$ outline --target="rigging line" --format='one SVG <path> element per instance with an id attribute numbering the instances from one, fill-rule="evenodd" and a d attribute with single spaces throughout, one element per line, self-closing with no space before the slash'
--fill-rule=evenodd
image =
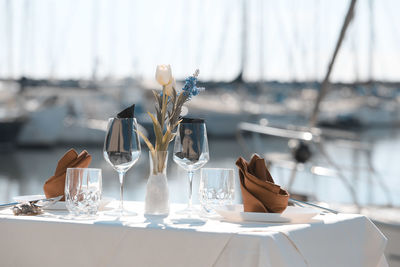
<path id="1" fill-rule="evenodd" d="M 183 72 L 183 70 L 188 69 L 186 65 L 187 61 L 186 55 L 188 55 L 187 46 L 188 48 L 189 44 L 190 32 L 188 27 L 189 23 L 187 23 L 186 18 L 189 17 L 190 19 L 190 12 L 189 1 L 182 0 L 182 2 L 180 6 L 182 7 L 181 14 L 181 32 L 177 35 L 179 36 L 179 40 L 183 40 L 182 41 L 181 45 L 177 45 L 176 48 L 178 49 L 177 53 L 178 52 L 181 62 L 180 67 L 179 65 L 178 70 L 179 72 Z M 179 50 L 178 47 L 182 47 Z"/>
<path id="2" fill-rule="evenodd" d="M 395 9 L 389 7 L 385 7 L 385 10 L 383 11 L 385 15 L 384 17 L 387 19 L 387 23 L 391 26 L 392 26 L 393 34 L 391 34 L 391 36 L 396 43 L 396 40 L 399 44 L 400 46 L 400 28 L 399 28 L 395 26 L 400 26 L 400 24 L 395 22 L 392 11 Z M 387 2 L 388 1 L 383 1 L 379 3 L 385 3 L 386 6 Z"/>
<path id="3" fill-rule="evenodd" d="M 7 25 L 8 25 L 6 20 L 7 18 L 7 10 L 6 1 L 3 1 L 1 7 L 0 12 L 3 11 L 3 13 L 0 19 L 1 24 L 0 25 L 2 31 L 0 31 L 0 55 L 0 59 L 2 62 L 6 62 L 7 48 L 6 50 L 7 45 L 5 41 L 7 38 L 6 34 L 7 30 Z M 2 75 L 6 76 L 7 68 L 6 64 L 0 64 L 0 78 Z M 2 66 L 4 71 L 2 73 Z"/>
<path id="4" fill-rule="evenodd" d="M 164 6 L 160 9 L 162 10 L 166 10 L 167 12 L 162 12 L 161 13 L 161 14 L 156 21 L 158 22 L 162 22 L 163 23 L 165 28 L 161 28 L 161 33 L 156 35 L 160 38 L 157 42 L 158 44 L 169 43 L 172 36 L 169 31 L 164 29 L 171 29 L 167 23 L 171 23 L 169 16 L 171 12 L 167 10 L 171 8 L 171 6 L 168 1 L 163 1 L 162 3 Z M 156 58 L 159 59 L 166 58 L 164 55 L 166 54 L 167 50 L 165 46 L 163 46 L 163 48 L 157 50 L 157 54 Z M 185 16 L 183 16 L 184 17 L 184 21 L 183 22 L 185 28 L 188 23 L 189 22 L 185 21 Z M 186 32 L 188 38 L 189 32 L 190 31 L 184 29 L 183 34 L 185 34 Z M 169 58 L 173 58 L 173 57 L 172 53 Z M 172 49 L 168 51 L 171 53 Z"/>
<path id="5" fill-rule="evenodd" d="M 93 81 L 97 81 L 98 69 L 99 62 L 98 53 L 98 39 L 97 41 L 98 33 L 98 28 L 99 20 L 98 22 L 99 15 L 98 17 L 99 10 L 99 6 L 102 2 L 95 0 L 93 0 L 92 3 L 92 55 L 92 64 L 91 77 Z"/>
<path id="6" fill-rule="evenodd" d="M 188 28 L 189 24 L 188 22 L 187 24 L 186 17 L 192 17 L 190 16 L 191 10 L 189 4 L 191 2 L 183 0 L 182 9 L 182 30 L 181 35 L 182 33 L 181 39 L 183 44 L 182 49 L 180 52 L 181 60 L 181 67 L 178 69 L 183 70 L 188 69 L 187 63 L 189 56 L 187 55 L 191 54 L 188 51 L 190 34 L 191 32 L 189 26 Z"/>
<path id="7" fill-rule="evenodd" d="M 291 65 L 292 67 L 293 81 L 297 81 L 298 79 L 298 74 L 296 66 L 298 60 L 297 59 L 296 55 L 298 51 L 298 46 L 301 46 L 299 40 L 300 40 L 298 32 L 299 31 L 298 24 L 298 9 L 297 2 L 296 0 L 292 0 L 291 6 L 292 4 L 292 6 L 291 10 L 293 15 L 291 16 L 292 20 L 293 38 L 294 45 L 293 46 L 293 53 Z"/>
<path id="8" fill-rule="evenodd" d="M 6 14 L 5 18 L 7 18 L 6 26 L 7 38 L 7 45 L 8 51 L 7 55 L 8 67 L 8 75 L 11 79 L 14 75 L 13 70 L 13 19 L 13 9 L 12 2 L 11 0 L 7 0 L 6 3 Z"/>
<path id="9" fill-rule="evenodd" d="M 21 11 L 23 19 L 23 23 L 21 23 L 20 42 L 20 49 L 22 49 L 21 53 L 19 70 L 20 68 L 20 76 L 26 76 L 26 71 L 27 69 L 26 64 L 28 56 L 27 55 L 27 50 L 29 42 L 28 35 L 30 31 L 29 30 L 29 24 L 30 16 L 29 18 L 30 10 L 30 0 L 24 0 L 23 5 L 22 11 Z"/>
<path id="10" fill-rule="evenodd" d="M 320 59 L 319 55 L 320 51 L 320 42 L 319 44 L 320 37 L 319 39 L 320 24 L 319 22 L 320 18 L 319 14 L 320 8 L 320 0 L 315 0 L 316 4 L 314 6 L 314 28 L 315 32 L 314 41 L 314 48 L 315 50 L 313 54 L 314 54 L 314 80 L 318 81 L 319 77 L 319 67 Z"/>
<path id="11" fill-rule="evenodd" d="M 50 79 L 54 79 L 55 69 L 55 51 L 54 47 L 55 43 L 54 39 L 55 35 L 55 17 L 54 15 L 55 11 L 55 7 L 54 9 L 55 3 L 53 2 L 49 2 L 48 7 L 48 41 L 48 49 L 48 59 L 50 63 L 50 68 L 49 73 Z"/>
<path id="12" fill-rule="evenodd" d="M 300 45 L 302 57 L 301 63 L 302 61 L 302 66 L 304 63 L 304 68 L 303 75 L 304 79 L 309 80 L 311 80 L 312 66 L 312 57 L 308 56 L 308 43 L 312 38 L 311 33 L 307 34 L 303 33 L 304 34 L 300 34 L 301 46 Z M 302 18 L 301 15 L 304 13 L 301 10 L 300 14 L 300 21 L 297 25 L 301 25 Z M 311 16 L 311 11 L 310 14 Z"/>
<path id="13" fill-rule="evenodd" d="M 137 70 L 138 70 L 134 52 L 137 47 L 135 44 L 135 40 L 134 36 L 136 31 L 135 26 L 135 20 L 136 16 L 135 11 L 136 11 L 135 6 L 136 1 L 130 1 L 129 10 L 128 14 L 130 14 L 129 18 L 128 37 L 128 43 L 130 48 L 130 52 L 131 60 L 130 58 L 131 64 L 131 69 L 133 77 L 138 77 L 138 75 Z"/>
<path id="14" fill-rule="evenodd" d="M 296 8 L 295 10 L 296 14 L 295 19 L 296 17 L 296 47 L 298 47 L 300 54 L 298 58 L 300 59 L 300 73 L 298 73 L 298 76 L 300 80 L 309 78 L 309 76 L 311 72 L 311 66 L 310 62 L 312 58 L 307 56 L 307 41 L 311 39 L 311 38 L 304 33 L 302 34 L 300 25 L 301 25 L 303 11 L 301 9 L 302 7 L 299 8 L 299 3 L 300 2 L 296 1 Z"/>
<path id="15" fill-rule="evenodd" d="M 282 9 L 281 11 L 281 6 L 278 4 L 278 8 L 279 7 L 276 13 L 275 12 L 276 16 L 277 23 L 281 28 L 280 35 L 282 43 L 285 45 L 287 53 L 287 64 L 288 64 L 287 68 L 290 69 L 291 69 L 291 74 L 293 78 L 293 70 L 291 67 L 293 60 L 293 50 L 292 50 L 290 45 L 289 44 L 289 40 L 286 26 L 282 21 L 281 15 Z M 280 3 L 282 2 L 278 1 L 278 3 Z"/>
<path id="16" fill-rule="evenodd" d="M 259 82 L 262 84 L 264 81 L 264 35 L 264 0 L 259 0 L 259 18 L 260 40 L 259 46 L 260 50 L 259 61 L 259 76 L 260 74 Z"/>
<path id="17" fill-rule="evenodd" d="M 3 26 L 2 28 L 1 26 L 0 31 L 0 62 L 3 62 L 3 58 L 4 54 L 2 52 L 3 50 L 5 54 L 5 48 L 3 46 L 3 41 L 1 40 L 5 39 L 3 37 L 4 33 L 2 31 Z M 5 25 L 5 22 L 1 20 L 3 19 L 1 18 L 5 18 L 5 17 L 1 12 L 2 11 L 7 9 L 3 8 L 2 3 L 4 6 L 4 2 L 3 2 L 1 3 L 0 3 L 0 25 Z M 5 64 L 0 64 L 0 79 L 1 81 L 2 73 L 2 66 Z"/>
<path id="18" fill-rule="evenodd" d="M 222 26 L 220 34 L 217 35 L 221 38 L 219 38 L 219 42 L 216 42 L 219 44 L 217 50 L 217 54 L 214 58 L 214 61 L 212 65 L 212 73 L 218 73 L 218 67 L 219 67 L 223 57 L 226 46 L 225 46 L 230 23 L 231 21 L 233 4 L 229 4 L 230 0 L 226 0 L 227 4 L 224 6 L 228 7 L 224 9 L 223 20 Z"/>
<path id="19" fill-rule="evenodd" d="M 385 7 L 385 10 L 383 11 L 385 15 L 386 21 L 392 28 L 393 34 L 391 34 L 391 36 L 393 40 L 393 42 L 397 42 L 400 46 L 400 29 L 397 27 L 395 27 L 400 25 L 400 24 L 395 22 L 395 19 L 393 18 L 393 14 L 391 11 L 395 9 L 389 7 Z M 397 50 L 396 52 L 398 52 L 396 57 L 398 62 L 400 61 L 400 57 L 399 59 L 400 54 Z M 385 0 L 384 3 L 386 3 Z"/>
<path id="20" fill-rule="evenodd" d="M 301 35 L 302 44 L 301 46 L 302 52 L 301 50 L 303 57 L 302 62 L 304 62 L 304 67 L 303 76 L 305 80 L 311 81 L 312 79 L 313 65 L 313 58 L 314 57 L 310 56 L 309 52 L 312 48 L 312 32 L 310 31 L 307 35 L 304 31 Z M 300 14 L 303 16 L 300 16 L 300 21 L 302 21 L 304 16 L 304 12 L 303 10 Z M 306 12 L 309 12 L 311 18 L 312 10 Z M 308 28 L 312 29 L 312 24 L 311 26 L 310 24 Z M 307 21 L 312 23 L 311 20 Z M 303 24 L 299 22 L 299 25 Z"/>
<path id="21" fill-rule="evenodd" d="M 180 58 L 179 58 L 182 54 L 182 49 L 181 51 L 182 44 L 181 39 L 182 41 L 181 31 L 177 30 L 180 29 L 184 29 L 179 27 L 185 22 L 184 17 L 186 16 L 183 16 L 183 22 L 181 16 L 178 16 L 179 12 L 177 11 L 175 16 L 169 17 L 168 18 L 168 23 L 170 23 L 170 28 L 173 29 L 168 36 L 171 39 L 168 39 L 166 46 L 166 50 L 170 51 L 170 53 L 169 58 L 173 58 L 171 59 L 177 58 L 177 63 Z M 175 73 L 179 73 L 179 69 L 176 65 L 173 69 L 178 71 Z M 177 5 L 179 6 L 183 9 L 184 3 L 183 5 L 184 1 L 181 5 Z M 169 3 L 166 0 L 165 3 Z"/>
<path id="22" fill-rule="evenodd" d="M 114 71 L 115 71 L 116 53 L 117 36 L 115 33 L 117 28 L 115 26 L 116 19 L 116 15 L 115 13 L 118 1 L 109 1 L 109 8 L 110 12 L 109 19 L 109 49 L 109 66 L 108 75 L 110 78 L 113 77 Z"/>
<path id="23" fill-rule="evenodd" d="M 200 29 L 199 38 L 199 39 L 195 47 L 198 49 L 196 58 L 195 63 L 195 65 L 201 68 L 203 60 L 204 46 L 205 32 L 205 28 L 207 27 L 203 27 L 202 22 L 204 21 L 203 18 L 207 16 L 203 16 L 205 10 L 204 7 L 204 2 L 202 1 L 198 1 L 199 5 L 198 12 L 196 12 L 196 16 L 198 17 L 198 24 Z"/>
<path id="24" fill-rule="evenodd" d="M 76 12 L 79 8 L 79 0 L 76 4 L 74 0 L 69 2 L 70 4 L 68 10 L 68 18 L 70 19 L 63 21 L 65 22 L 63 26 L 61 31 L 57 32 L 62 35 L 55 39 L 56 43 L 56 46 L 54 47 L 58 47 L 57 52 L 58 56 L 54 58 L 54 66 L 57 70 L 57 67 L 62 56 L 65 56 L 64 49 L 65 51 L 65 47 L 68 43 L 68 36 L 71 28 L 75 21 Z M 60 37 L 65 37 L 63 38 Z"/>
<path id="25" fill-rule="evenodd" d="M 34 72 L 32 71 L 37 69 L 35 65 L 35 49 L 37 46 L 36 42 L 35 41 L 35 33 L 36 23 L 35 18 L 36 14 L 35 9 L 35 5 L 32 5 L 30 9 L 30 15 L 31 19 L 30 26 L 29 36 L 31 40 L 31 44 L 29 45 L 27 49 L 28 49 L 29 53 L 28 52 L 30 62 L 29 63 L 30 67 L 29 69 L 31 72 L 32 77 L 34 74 Z"/>
<path id="26" fill-rule="evenodd" d="M 247 15 L 248 10 L 247 9 L 247 4 L 246 0 L 242 0 L 242 21 L 241 50 L 241 54 L 240 67 L 239 74 L 237 80 L 240 82 L 244 81 L 243 80 L 243 74 L 247 64 L 247 51 L 248 31 L 247 24 L 248 20 Z"/>
<path id="27" fill-rule="evenodd" d="M 374 79 L 373 68 L 374 70 L 374 60 L 375 40 L 375 27 L 374 8 L 374 4 L 373 0 L 369 0 L 369 18 L 370 26 L 369 45 L 369 81 L 373 81 Z"/>

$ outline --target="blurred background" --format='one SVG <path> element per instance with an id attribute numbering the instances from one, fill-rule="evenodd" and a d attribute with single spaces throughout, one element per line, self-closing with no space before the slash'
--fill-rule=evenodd
<path id="1" fill-rule="evenodd" d="M 295 197 L 325 204 L 345 212 L 358 212 L 369 215 L 389 238 L 387 257 L 392 266 L 400 266 L 400 254 L 396 248 L 400 245 L 400 56 L 400 2 L 395 0 L 283 0 L 217 0 L 124 1 L 120 0 L 0 0 L 0 202 L 7 202 L 17 195 L 42 194 L 42 185 L 53 173 L 58 160 L 69 148 L 86 149 L 93 155 L 92 167 L 102 168 L 104 195 L 119 198 L 118 176 L 103 159 L 102 152 L 107 118 L 113 117 L 122 109 L 135 103 L 137 120 L 152 139 L 152 125 L 145 111 L 153 111 L 154 105 L 151 90 L 160 88 L 154 80 L 156 64 L 171 64 L 173 73 L 181 89 L 185 78 L 200 68 L 200 85 L 207 89 L 187 104 L 183 115 L 206 118 L 211 161 L 205 167 L 233 167 L 238 156 L 248 158 L 255 152 L 266 158 L 276 182 L 287 188 Z M 124 199 L 143 201 L 149 169 L 147 149 L 144 144 L 140 160 L 127 174 Z M 187 202 L 187 180 L 184 172 L 170 159 L 168 173 L 172 202 Z M 195 193 L 198 186 L 199 173 L 194 181 Z M 240 192 L 235 199 L 240 202 Z"/>

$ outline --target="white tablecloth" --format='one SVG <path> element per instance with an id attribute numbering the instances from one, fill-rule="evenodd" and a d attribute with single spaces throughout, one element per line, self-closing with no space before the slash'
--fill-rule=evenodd
<path id="1" fill-rule="evenodd" d="M 146 218 L 139 213 L 143 208 L 143 203 L 128 202 L 128 208 L 139 212 L 138 216 L 124 217 L 120 220 L 102 214 L 94 220 L 69 220 L 65 212 L 49 212 L 40 216 L 30 217 L 17 217 L 12 215 L 10 210 L 0 211 L 0 266 L 133 266 L 205 266 L 294 266 L 298 267 L 305 266 L 327 267 L 332 266 L 359 266 L 368 267 L 387 266 L 383 253 L 386 243 L 386 239 L 368 218 L 358 215 L 318 215 L 311 223 L 299 224 L 233 223 L 217 220 L 209 220 L 190 219 L 171 213 L 168 218 Z M 172 211 L 179 207 L 172 204 Z"/>

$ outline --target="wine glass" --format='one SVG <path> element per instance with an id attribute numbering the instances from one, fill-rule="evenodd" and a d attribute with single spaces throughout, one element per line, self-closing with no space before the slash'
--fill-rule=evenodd
<path id="1" fill-rule="evenodd" d="M 209 154 L 207 136 L 205 121 L 201 119 L 194 119 L 184 118 L 181 122 L 178 127 L 174 145 L 173 160 L 181 167 L 187 171 L 189 183 L 189 196 L 187 208 L 180 213 L 191 214 L 195 212 L 192 206 L 192 185 L 194 172 L 206 164 L 209 160 Z"/>
<path id="2" fill-rule="evenodd" d="M 116 213 L 119 215 L 127 214 L 123 207 L 123 183 L 125 174 L 138 160 L 140 156 L 141 150 L 138 133 L 137 132 L 138 126 L 135 118 L 110 118 L 108 122 L 108 127 L 103 150 L 103 154 L 106 161 L 118 172 L 120 184 L 120 200 L 119 207 Z"/>

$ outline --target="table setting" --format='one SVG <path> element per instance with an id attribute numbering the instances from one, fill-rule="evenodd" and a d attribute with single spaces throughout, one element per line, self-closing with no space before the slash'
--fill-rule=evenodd
<path id="1" fill-rule="evenodd" d="M 120 185 L 120 200 L 114 200 L 102 194 L 102 169 L 90 167 L 92 157 L 86 149 L 79 153 L 71 148 L 59 160 L 54 172 L 37 195 L 14 197 L 15 202 L 0 204 L 0 266 L 69 266 L 78 264 L 84 266 L 375 266 L 388 266 L 383 253 L 387 240 L 367 217 L 355 214 L 342 214 L 328 208 L 293 199 L 285 188 L 275 183 L 267 167 L 265 159 L 254 153 L 248 162 L 243 156 L 232 162 L 232 168 L 206 168 L 206 163 L 213 159 L 208 146 L 206 120 L 199 118 L 181 117 L 182 106 L 205 89 L 196 86 L 199 69 L 186 79 L 183 89 L 178 92 L 170 65 L 158 65 L 156 72 L 156 80 L 162 87 L 161 92 L 154 91 L 155 105 L 155 114 L 148 112 L 153 125 L 155 141 L 141 132 L 134 114 L 135 105 L 126 108 L 108 121 L 103 150 L 104 159 L 117 172 Z M 140 157 L 148 157 L 150 168 L 147 180 L 145 200 L 137 202 L 124 201 L 124 181 L 126 173 L 132 170 Z M 169 192 L 167 163 L 170 159 L 187 173 L 188 189 L 188 204 L 170 203 L 169 196 L 179 192 Z M 193 192 L 193 176 L 200 175 L 199 192 Z M 148 153 L 142 153 L 141 139 L 148 148 Z M 193 204 L 193 194 L 198 194 L 200 203 Z M 240 190 L 235 190 L 235 181 L 240 182 Z M 169 143 L 173 143 L 173 149 L 169 150 Z"/>

